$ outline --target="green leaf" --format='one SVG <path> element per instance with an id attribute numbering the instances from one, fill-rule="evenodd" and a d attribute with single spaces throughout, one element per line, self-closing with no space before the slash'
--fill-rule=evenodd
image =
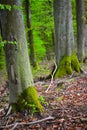
<path id="1" fill-rule="evenodd" d="M 2 4 L 0 4 L 0 10 L 4 9 L 6 7 Z"/>
<path id="2" fill-rule="evenodd" d="M 11 5 L 5 5 L 5 8 L 9 11 L 11 11 Z"/>
<path id="3" fill-rule="evenodd" d="M 15 10 L 22 10 L 23 8 L 24 7 L 20 6 L 15 5 L 13 6 Z"/>

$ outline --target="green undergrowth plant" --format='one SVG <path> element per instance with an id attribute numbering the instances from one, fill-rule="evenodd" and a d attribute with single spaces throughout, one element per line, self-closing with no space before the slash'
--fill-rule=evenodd
<path id="1" fill-rule="evenodd" d="M 60 102 L 63 100 L 64 96 L 61 96 L 56 99 Z"/>
<path id="2" fill-rule="evenodd" d="M 39 101 L 40 99 L 41 104 L 43 104 L 47 106 L 48 106 L 48 102 L 46 102 L 44 97 L 43 96 L 39 96 Z"/>

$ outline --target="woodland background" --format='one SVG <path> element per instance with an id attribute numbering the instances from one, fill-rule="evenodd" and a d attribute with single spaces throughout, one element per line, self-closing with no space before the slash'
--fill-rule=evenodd
<path id="1" fill-rule="evenodd" d="M 9 89 L 8 78 L 6 68 L 6 62 L 5 58 L 4 49 L 6 42 L 3 38 L 2 34 L 1 33 L 0 40 L 0 103 L 1 101 L 0 108 L 0 128 L 3 129 L 10 129 L 12 130 L 17 129 L 21 129 L 25 130 L 29 129 L 42 130 L 78 130 L 86 130 L 87 128 L 87 35 L 87 1 L 85 0 L 77 0 L 79 1 L 73 0 L 71 1 L 72 9 L 72 14 L 73 26 L 75 45 L 77 48 L 76 52 L 78 60 L 80 64 L 80 69 L 79 73 L 75 71 L 70 75 L 67 74 L 63 77 L 59 77 L 55 79 L 53 76 L 56 66 L 56 59 L 55 47 L 56 45 L 55 34 L 54 7 L 54 1 L 52 0 L 37 0 L 39 1 L 33 0 L 21 0 L 22 5 L 20 9 L 20 10 L 24 11 L 23 12 L 24 23 L 27 41 L 28 50 L 28 54 L 30 58 L 30 62 L 32 74 L 33 75 L 34 85 L 38 93 L 41 104 L 44 108 L 44 112 L 39 113 L 37 112 L 35 107 L 31 106 L 32 111 L 33 109 L 33 113 L 31 116 L 31 111 L 24 110 L 21 112 L 17 111 L 12 113 L 7 114 L 9 110 Z M 82 18 L 82 23 L 79 24 L 82 30 L 78 30 L 80 31 L 79 33 L 77 29 L 78 27 L 78 23 L 76 15 L 77 15 L 77 11 L 78 9 L 78 15 L 84 15 L 80 18 Z M 2 5 L 2 0 L 1 1 L 0 6 L 0 10 L 4 10 L 5 7 L 9 12 L 11 10 L 11 6 L 3 4 Z M 83 48 L 80 46 L 79 50 L 78 48 L 78 38 L 80 38 L 80 45 L 85 44 Z M 81 52 L 82 49 L 84 50 L 85 54 L 78 55 L 78 52 Z M 77 9 L 78 6 L 81 7 L 81 5 L 85 5 L 81 8 Z M 85 43 L 82 42 L 85 37 Z M 15 6 L 15 10 L 19 7 Z M 80 13 L 79 9 L 83 9 Z M 27 68 L 23 68 L 26 69 L 27 71 Z M 77 8 L 76 6 L 77 3 Z M 0 27 L 1 29 L 1 24 Z M 37 121 L 39 122 L 34 122 Z"/>

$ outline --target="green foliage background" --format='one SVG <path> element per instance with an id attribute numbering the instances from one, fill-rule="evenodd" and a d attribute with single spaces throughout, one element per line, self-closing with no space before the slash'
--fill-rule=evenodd
<path id="1" fill-rule="evenodd" d="M 43 59 L 46 55 L 46 51 L 50 48 L 51 52 L 52 50 L 52 32 L 54 24 L 53 19 L 53 1 L 51 0 L 42 0 L 34 1 L 36 0 L 31 0 L 31 14 L 32 24 L 34 39 L 35 46 L 36 58 L 38 61 Z M 48 49 L 46 45 L 48 45 L 49 48 Z"/>
<path id="2" fill-rule="evenodd" d="M 46 58 L 51 56 L 51 55 L 49 54 L 54 53 L 54 46 L 53 37 L 52 35 L 54 31 L 54 25 L 53 8 L 53 0 L 30 0 L 31 17 L 32 23 L 32 27 L 34 39 L 34 45 L 36 56 L 36 58 L 37 62 L 41 61 Z M 76 21 L 76 7 L 75 0 L 72 0 L 72 5 L 73 21 L 74 31 L 75 37 L 77 32 Z M 4 42 L 2 42 L 1 36 L 0 38 L 0 67 L 1 69 L 3 65 L 4 67 L 5 61 L 4 54 L 3 50 Z M 9 5 L 1 5 L 0 3 L 0 9 L 4 9 L 5 8 L 10 11 L 11 10 L 11 6 Z M 24 21 L 26 21 L 25 12 L 23 7 L 22 7 L 19 8 L 22 9 L 24 13 L 23 12 L 24 20 Z M 26 2 L 25 0 L 21 0 L 23 4 L 21 5 L 23 6 L 24 2 Z M 26 26 L 26 22 L 25 22 L 26 31 L 27 33 L 28 29 Z M 87 2 L 85 2 L 85 7 L 87 4 Z M 16 7 L 15 7 L 16 9 L 18 8 Z M 86 13 L 87 15 L 87 10 Z"/>

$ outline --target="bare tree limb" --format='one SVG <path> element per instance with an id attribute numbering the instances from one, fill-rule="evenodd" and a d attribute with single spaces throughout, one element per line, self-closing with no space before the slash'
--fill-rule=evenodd
<path id="1" fill-rule="evenodd" d="M 17 123 L 4 126 L 1 126 L 0 128 L 7 128 L 12 127 L 11 130 L 14 130 L 17 126 L 26 125 L 24 126 L 32 125 L 36 124 L 41 123 L 48 120 L 54 120 L 55 118 L 51 116 L 48 117 L 40 120 L 39 120 L 27 123 L 22 122 L 20 123 L 17 122 Z"/>

